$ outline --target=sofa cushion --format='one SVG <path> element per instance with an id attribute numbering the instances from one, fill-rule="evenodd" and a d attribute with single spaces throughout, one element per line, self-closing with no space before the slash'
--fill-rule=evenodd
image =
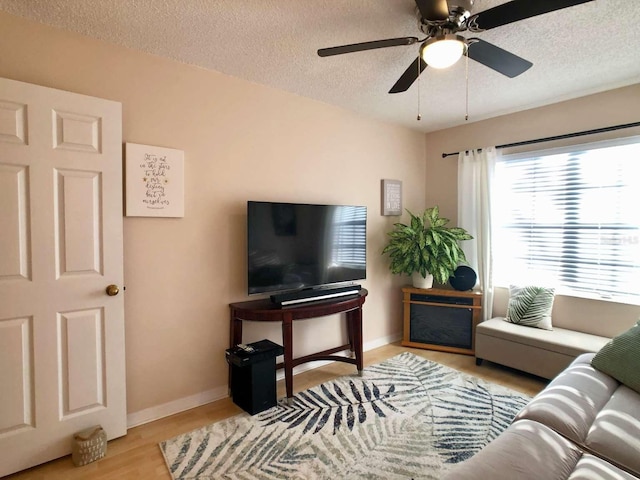
<path id="1" fill-rule="evenodd" d="M 495 439 L 474 456 L 452 468 L 441 478 L 448 480 L 541 480 L 565 480 L 571 475 L 582 455 L 579 448 L 544 425 L 528 420 L 522 420 L 514 423 Z"/>
<path id="2" fill-rule="evenodd" d="M 588 450 L 631 472 L 640 475 L 640 396 L 636 392 L 621 384 L 598 414 L 587 436 L 585 445 Z"/>
<path id="3" fill-rule="evenodd" d="M 590 362 L 595 354 L 584 354 L 574 360 L 569 367 L 562 372 L 526 406 L 517 414 L 516 419 L 526 419 L 538 422 L 546 425 L 566 438 L 580 445 L 584 445 L 590 430 L 600 411 L 607 404 L 619 385 L 617 381 L 590 366 Z"/>
<path id="4" fill-rule="evenodd" d="M 640 393 L 640 320 L 637 324 L 627 331 L 615 337 L 599 351 L 592 361 L 592 365 L 597 369 L 608 374 L 635 391 Z"/>
<path id="5" fill-rule="evenodd" d="M 551 315 L 555 292 L 553 288 L 530 286 L 521 287 L 512 285 L 509 290 L 510 294 L 507 309 L 506 321 L 524 326 L 535 327 L 548 330 L 552 329 Z"/>
<path id="6" fill-rule="evenodd" d="M 519 421 L 524 419 L 545 425 L 586 451 L 636 475 L 640 475 L 640 396 L 611 377 L 593 368 L 590 363 L 595 354 L 584 354 L 579 357 L 564 371 L 560 374 L 517 415 L 515 420 Z"/>
<path id="7" fill-rule="evenodd" d="M 578 462 L 574 470 L 568 478 L 568 480 L 636 480 L 637 477 L 628 473 L 593 455 L 585 454 Z"/>
<path id="8" fill-rule="evenodd" d="M 576 331 L 557 328 L 551 331 L 534 328 L 529 328 L 503 321 L 504 320 L 498 317 L 481 323 L 476 327 L 476 336 L 481 334 L 488 335 L 523 344 L 575 357 L 586 352 L 597 352 L 611 339 Z"/>

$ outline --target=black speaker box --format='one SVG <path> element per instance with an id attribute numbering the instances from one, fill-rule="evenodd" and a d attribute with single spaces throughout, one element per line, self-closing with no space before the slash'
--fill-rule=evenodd
<path id="1" fill-rule="evenodd" d="M 264 340 L 247 345 L 253 351 L 248 351 L 239 347 L 235 347 L 226 351 L 227 362 L 232 366 L 231 387 L 233 402 L 252 415 L 256 414 L 275 406 L 277 402 L 276 383 L 276 357 L 284 352 L 282 347 L 268 340 Z"/>

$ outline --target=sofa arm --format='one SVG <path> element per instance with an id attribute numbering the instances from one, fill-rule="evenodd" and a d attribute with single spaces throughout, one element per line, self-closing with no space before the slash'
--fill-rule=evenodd
<path id="1" fill-rule="evenodd" d="M 452 468 L 441 478 L 448 480 L 515 480 L 566 480 L 575 468 L 582 455 L 579 448 L 547 427 L 529 420 L 522 420 L 514 423 L 498 437 L 474 456 Z"/>

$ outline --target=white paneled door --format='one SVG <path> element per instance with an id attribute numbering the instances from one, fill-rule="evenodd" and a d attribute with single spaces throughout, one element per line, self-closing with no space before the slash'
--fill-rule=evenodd
<path id="1" fill-rule="evenodd" d="M 98 424 L 102 425 L 110 439 L 126 434 L 125 366 L 123 277 L 121 104 L 114 102 L 0 78 L 0 477 L 70 453 L 73 433 Z"/>

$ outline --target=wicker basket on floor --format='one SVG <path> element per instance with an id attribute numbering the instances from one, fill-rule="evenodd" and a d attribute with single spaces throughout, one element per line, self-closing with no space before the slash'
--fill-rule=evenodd
<path id="1" fill-rule="evenodd" d="M 106 433 L 102 427 L 98 425 L 74 434 L 73 438 L 72 455 L 72 460 L 75 466 L 82 466 L 102 458 L 106 455 L 107 441 L 107 437 Z"/>

